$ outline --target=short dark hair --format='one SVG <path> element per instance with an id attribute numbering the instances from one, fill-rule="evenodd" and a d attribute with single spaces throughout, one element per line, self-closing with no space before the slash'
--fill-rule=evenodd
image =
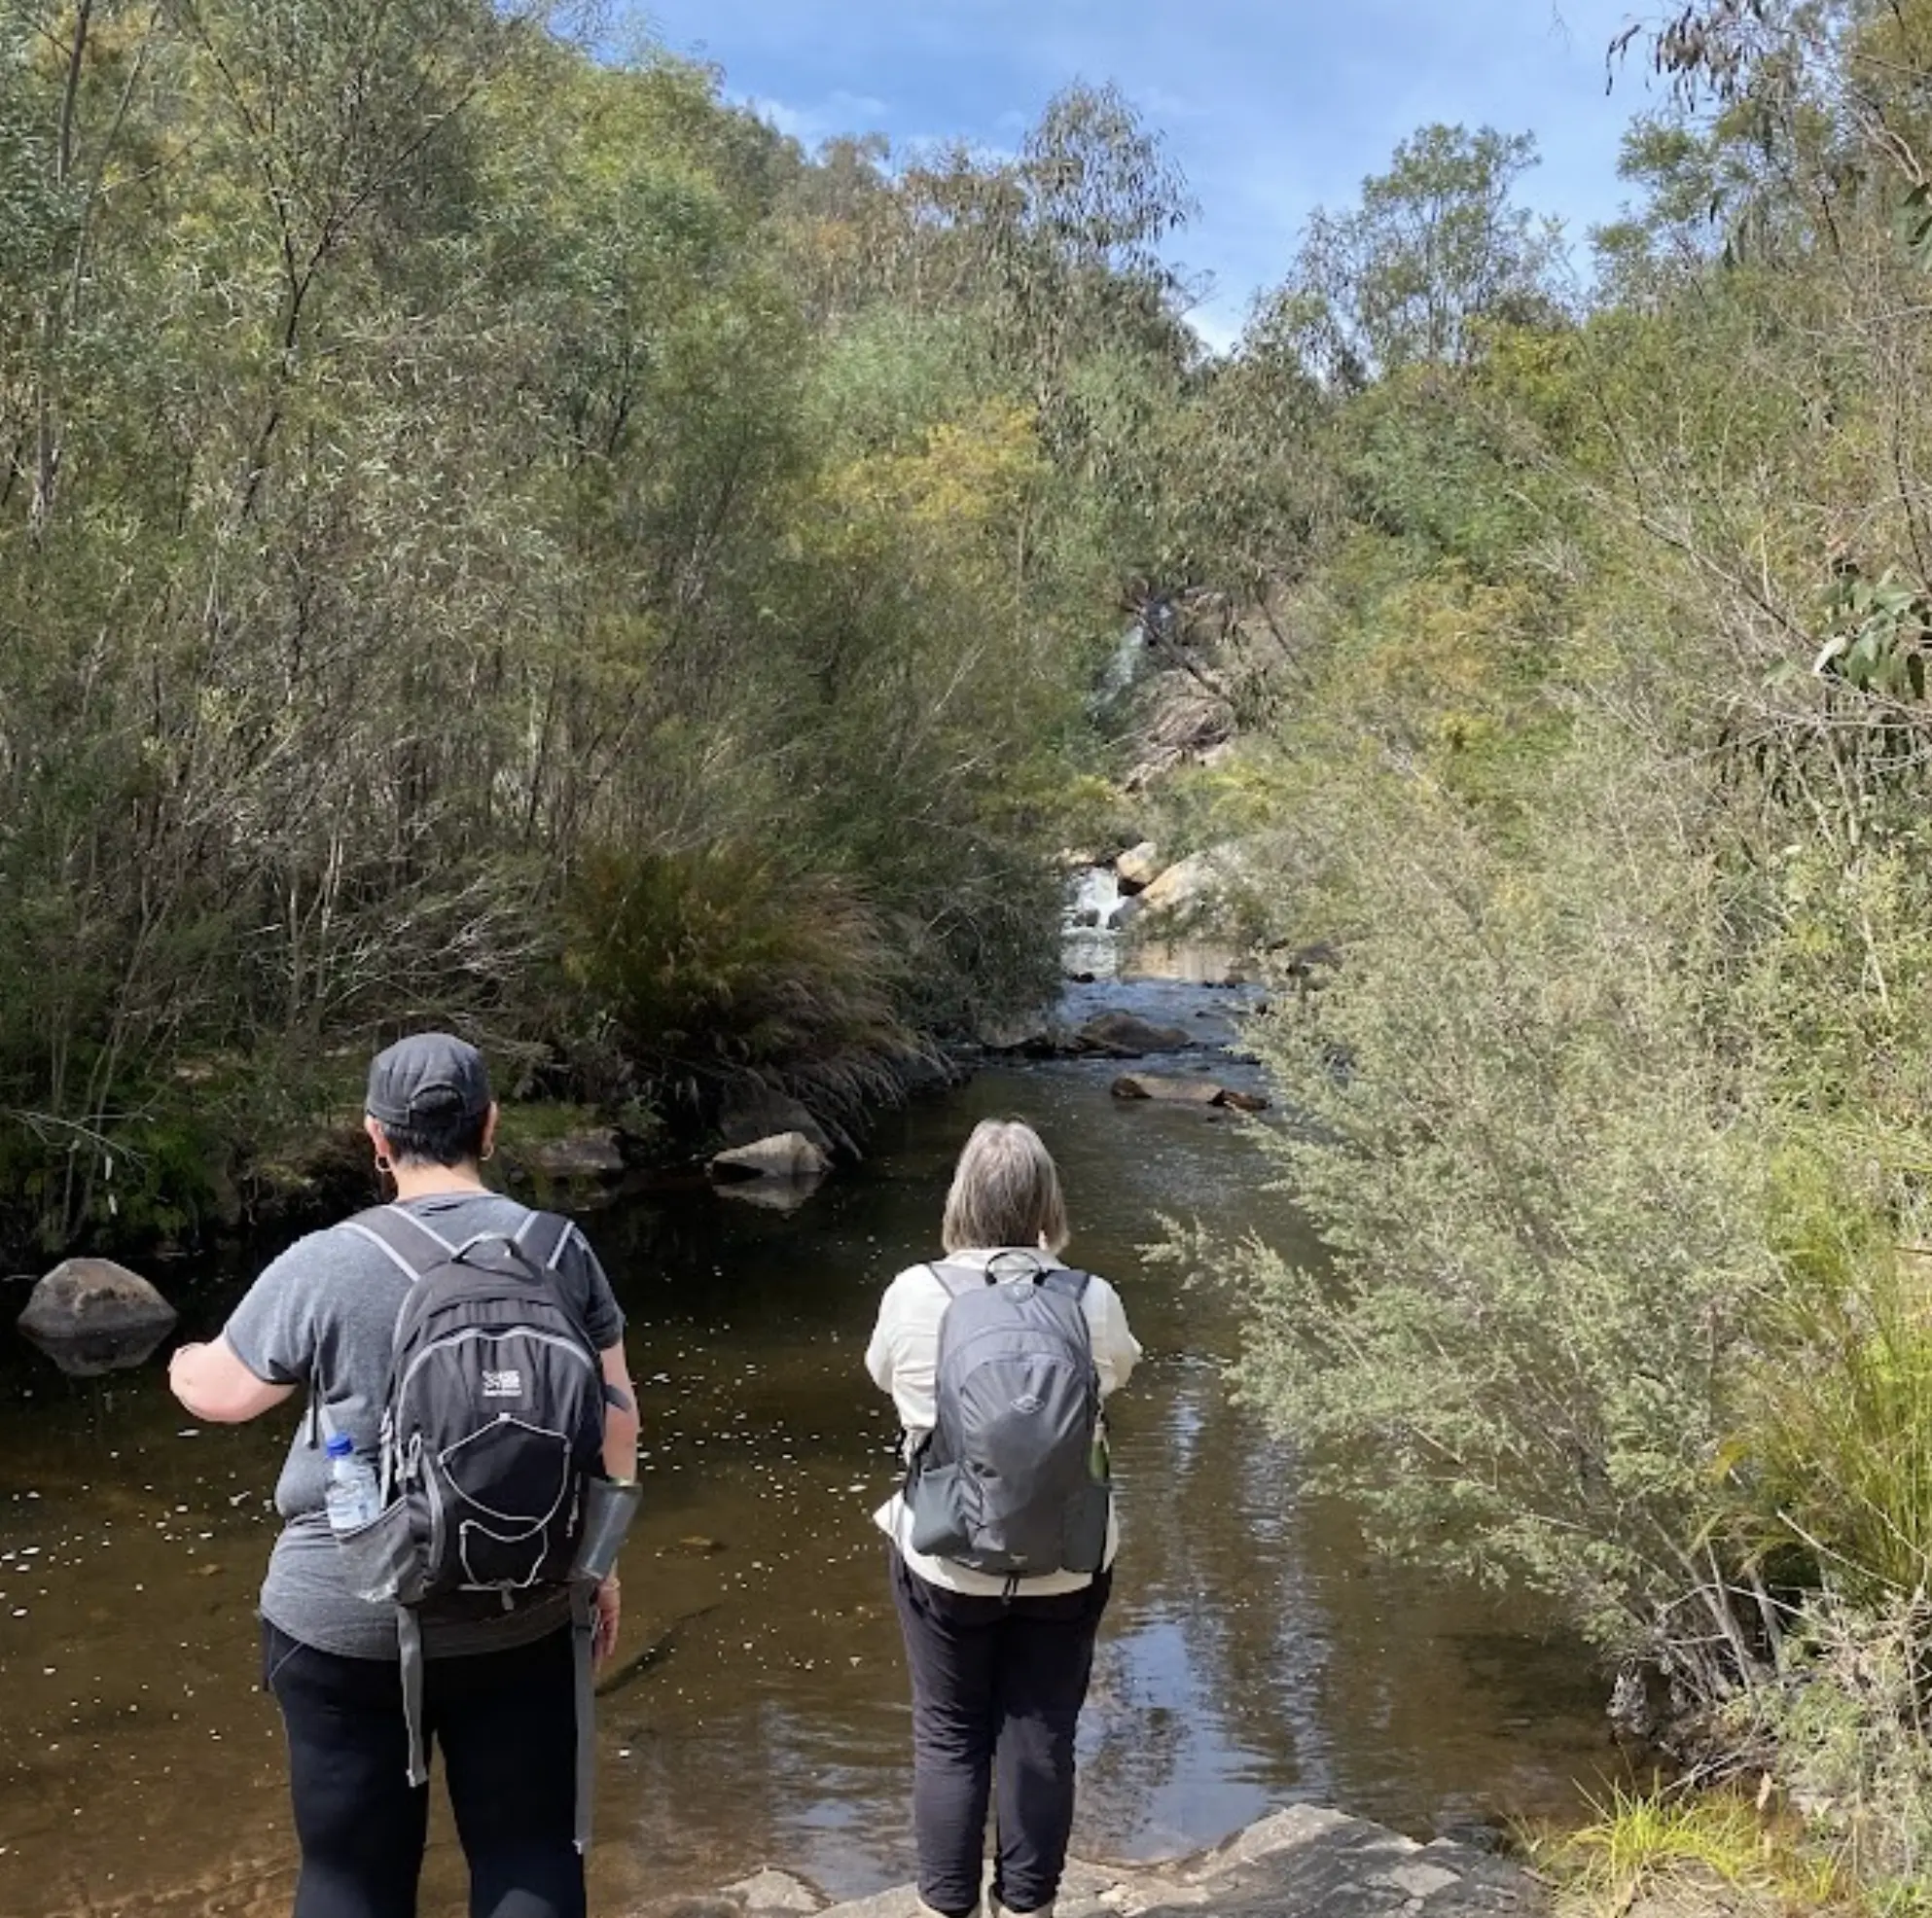
<path id="1" fill-rule="evenodd" d="M 489 1112 L 467 1114 L 452 1106 L 446 1112 L 419 1113 L 407 1123 L 382 1123 L 382 1130 L 396 1163 L 431 1164 L 447 1168 L 481 1159 Z"/>

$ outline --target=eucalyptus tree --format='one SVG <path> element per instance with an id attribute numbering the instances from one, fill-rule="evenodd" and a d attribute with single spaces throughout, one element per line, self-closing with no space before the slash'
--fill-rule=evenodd
<path id="1" fill-rule="evenodd" d="M 1321 208 L 1310 218 L 1294 270 L 1270 301 L 1274 325 L 1301 331 L 1312 363 L 1325 378 L 1345 390 L 1415 364 L 1463 365 L 1476 350 L 1483 320 L 1542 319 L 1556 310 L 1557 228 L 1516 202 L 1516 186 L 1538 159 L 1532 136 L 1433 124 L 1398 144 L 1387 171 L 1365 179 L 1357 206 L 1340 213 Z"/>

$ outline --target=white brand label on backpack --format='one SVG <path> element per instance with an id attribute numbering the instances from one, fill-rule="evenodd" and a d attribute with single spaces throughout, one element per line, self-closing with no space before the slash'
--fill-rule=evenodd
<path id="1" fill-rule="evenodd" d="M 482 1396 L 485 1398 L 520 1398 L 524 1392 L 520 1370 L 513 1368 L 493 1371 L 485 1369 L 483 1374 Z"/>

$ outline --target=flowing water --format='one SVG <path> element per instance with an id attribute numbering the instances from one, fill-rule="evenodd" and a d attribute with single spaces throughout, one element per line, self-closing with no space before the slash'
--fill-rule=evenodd
<path id="1" fill-rule="evenodd" d="M 1090 1856 L 1150 1858 L 1215 1840 L 1283 1800 L 1333 1802 L 1422 1835 L 1476 1820 L 1568 1811 L 1617 1766 L 1596 1684 L 1577 1648 L 1481 1594 L 1368 1554 L 1347 1510 L 1301 1496 L 1293 1458 L 1229 1403 L 1218 1368 L 1235 1337 L 1225 1298 L 1139 1257 L 1164 1214 L 1306 1243 L 1235 1124 L 1195 1109 L 1112 1101 L 1104 1065 L 998 1069 L 881 1125 L 869 1159 L 787 1216 L 702 1191 L 623 1204 L 588 1221 L 625 1306 L 644 1413 L 646 1506 L 626 1554 L 626 1655 L 651 1645 L 656 1655 L 603 1702 L 594 1907 L 716 1884 L 770 1861 L 850 1896 L 910 1876 L 907 1693 L 872 1512 L 894 1479 L 890 1411 L 860 1365 L 878 1293 L 897 1266 L 931 1253 L 952 1154 L 977 1118 L 1020 1114 L 1039 1125 L 1059 1160 L 1077 1225 L 1070 1256 L 1117 1280 L 1147 1356 L 1113 1418 L 1127 1544 L 1086 1721 L 1077 1849 Z M 167 1397 L 161 1362 L 107 1379 L 73 1381 L 8 1336 L 0 1344 L 0 1905 L 9 1918 L 285 1912 L 292 1868 L 277 1719 L 258 1689 L 252 1599 L 274 1529 L 267 1498 L 295 1411 L 238 1430 L 196 1429 Z M 194 1336 L 214 1330 L 246 1275 L 157 1270 Z M 461 1910 L 460 1856 L 438 1810 L 424 1912 Z M 1108 998 L 1182 1020 L 1227 1005 L 1196 987 L 1115 988 Z"/>

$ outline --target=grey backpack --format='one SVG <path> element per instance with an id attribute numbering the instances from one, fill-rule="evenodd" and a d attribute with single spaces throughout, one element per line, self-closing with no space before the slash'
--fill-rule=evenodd
<path id="1" fill-rule="evenodd" d="M 1017 1276 L 941 1263 L 929 1268 L 949 1296 L 939 1328 L 935 1426 L 910 1463 L 907 1492 L 913 1549 L 1009 1580 L 1100 1569 L 1105 1550 L 1110 1494 L 1102 1437 L 1099 1382 L 1083 1303 L 1090 1275 L 1029 1261 Z"/>

